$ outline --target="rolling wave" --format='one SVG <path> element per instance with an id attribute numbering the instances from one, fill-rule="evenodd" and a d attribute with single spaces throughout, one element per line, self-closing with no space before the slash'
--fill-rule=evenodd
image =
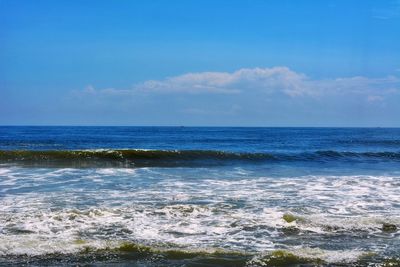
<path id="1" fill-rule="evenodd" d="M 206 150 L 111 150 L 103 149 L 105 150 L 46 150 L 42 151 L 30 150 L 0 150 L 0 163 L 8 163 L 44 166 L 53 165 L 58 166 L 89 167 L 93 166 L 98 167 L 167 167 L 190 166 L 215 165 L 226 164 L 237 162 L 251 162 L 251 163 L 307 161 L 325 162 L 342 160 L 361 161 L 367 160 L 400 161 L 400 152 L 391 152 L 387 151 L 377 152 L 356 152 L 342 151 L 322 150 L 309 152 L 287 153 L 246 153 Z"/>
<path id="2" fill-rule="evenodd" d="M 376 257 L 375 253 L 354 250 L 334 251 L 307 248 L 294 250 L 277 250 L 261 253 L 255 253 L 243 251 L 234 251 L 222 249 L 208 248 L 192 250 L 181 248 L 149 246 L 131 242 L 122 242 L 113 245 L 112 242 L 107 246 L 103 248 L 92 246 L 84 240 L 78 239 L 74 241 L 77 250 L 72 253 L 65 252 L 51 253 L 36 255 L 29 255 L 25 254 L 21 255 L 0 255 L 0 264 L 14 266 L 23 265 L 27 264 L 37 266 L 58 266 L 62 264 L 68 263 L 68 265 L 84 265 L 96 263 L 124 265 L 129 265 L 133 263 L 145 266 L 208 266 L 212 267 L 227 266 L 341 266 L 353 265 L 351 266 L 366 266 L 374 262 L 378 266 L 398 266 L 400 258 L 388 258 Z"/>

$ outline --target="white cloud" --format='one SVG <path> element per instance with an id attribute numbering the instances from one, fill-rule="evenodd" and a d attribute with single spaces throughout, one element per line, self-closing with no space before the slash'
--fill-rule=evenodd
<path id="1" fill-rule="evenodd" d="M 323 94 L 338 94 L 342 95 L 347 94 L 356 94 L 363 95 L 370 94 L 385 95 L 393 93 L 400 92 L 400 79 L 394 76 L 389 76 L 382 78 L 371 78 L 360 76 L 354 76 L 356 77 L 343 78 L 339 78 L 328 80 L 318 80 L 312 81 L 313 86 Z"/>
<path id="2" fill-rule="evenodd" d="M 92 97 L 105 96 L 117 96 L 119 95 L 124 96 L 135 93 L 134 92 L 134 90 L 130 89 L 117 89 L 113 88 L 97 89 L 92 85 L 87 85 L 84 89 L 79 91 L 75 90 L 73 92 L 74 95 L 80 97 L 84 97 L 88 96 Z"/>
<path id="3" fill-rule="evenodd" d="M 307 87 L 303 85 L 308 78 L 304 75 L 293 71 L 286 67 L 275 67 L 271 68 L 240 69 L 232 73 L 224 72 L 210 72 L 190 73 L 161 80 L 151 80 L 135 86 L 135 89 L 147 92 L 170 92 L 193 93 L 210 93 L 229 94 L 240 93 L 246 90 L 262 90 L 266 92 L 281 91 L 289 95 L 299 95 L 307 93 Z"/>
<path id="4" fill-rule="evenodd" d="M 349 94 L 358 95 L 365 97 L 372 96 L 376 99 L 383 100 L 385 96 L 389 94 L 400 93 L 400 79 L 395 76 L 389 76 L 382 78 L 371 78 L 360 76 L 330 79 L 312 79 L 304 74 L 296 72 L 286 67 L 274 67 L 270 68 L 245 68 L 232 72 L 207 72 L 189 73 L 160 80 L 149 80 L 135 85 L 130 89 L 116 89 L 112 88 L 96 90 L 93 86 L 89 86 L 83 90 L 84 94 L 108 96 L 147 94 L 239 94 L 255 93 L 266 95 L 276 93 L 289 97 L 298 97 L 303 96 L 319 97 L 336 95 L 340 96 Z"/>

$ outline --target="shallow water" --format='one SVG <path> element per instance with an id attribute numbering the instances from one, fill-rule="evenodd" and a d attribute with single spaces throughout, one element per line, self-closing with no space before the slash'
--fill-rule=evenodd
<path id="1" fill-rule="evenodd" d="M 396 129 L 200 128 L 125 128 L 0 127 L 0 147 L 7 156 L 0 157 L 0 265 L 60 266 L 77 264 L 143 266 L 224 266 L 337 265 L 373 266 L 399 262 L 400 246 L 400 158 L 400 130 Z M 116 153 L 118 149 L 137 152 L 123 152 L 121 157 L 98 156 Z M 54 150 L 63 151 L 61 159 L 54 156 Z M 26 153 L 15 155 L 17 150 Z M 131 149 L 152 149 L 147 151 Z M 65 153 L 75 155 L 65 157 Z"/>

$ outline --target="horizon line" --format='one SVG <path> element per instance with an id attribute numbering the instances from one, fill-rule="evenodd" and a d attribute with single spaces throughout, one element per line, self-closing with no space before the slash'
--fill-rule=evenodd
<path id="1" fill-rule="evenodd" d="M 0 123 L 0 127 L 150 127 L 180 128 L 392 128 L 397 129 L 395 128 L 400 128 L 400 126 L 327 126 L 269 126 L 256 126 L 222 125 L 218 126 L 212 125 L 85 125 L 73 124 L 67 125 L 69 124 L 55 125 L 36 124 L 28 125 L 30 124 L 22 125 L 24 124 L 6 125 L 1 125 Z"/>

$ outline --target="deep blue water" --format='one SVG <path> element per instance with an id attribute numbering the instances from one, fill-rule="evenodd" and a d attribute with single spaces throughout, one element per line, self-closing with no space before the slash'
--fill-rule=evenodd
<path id="1" fill-rule="evenodd" d="M 243 152 L 298 152 L 323 150 L 365 152 L 400 152 L 400 128 L 254 128 L 228 127 L 36 127 L 4 127 L 0 128 L 0 149 L 7 150 L 25 149 L 30 150 L 56 150 L 101 149 L 105 148 L 114 149 L 142 149 L 213 150 Z"/>
<path id="2" fill-rule="evenodd" d="M 305 263 L 313 265 L 317 262 L 328 264 L 378 265 L 390 260 L 395 262 L 400 252 L 400 129 L 376 128 L 242 128 L 196 127 L 0 127 L 0 264 L 72 265 L 76 264 L 157 266 L 161 265 L 176 266 L 233 266 L 274 265 L 270 257 L 281 257 L 283 262 L 290 262 L 290 254 L 296 257 L 295 264 Z M 180 252 L 180 256 L 171 256 L 171 250 Z"/>

